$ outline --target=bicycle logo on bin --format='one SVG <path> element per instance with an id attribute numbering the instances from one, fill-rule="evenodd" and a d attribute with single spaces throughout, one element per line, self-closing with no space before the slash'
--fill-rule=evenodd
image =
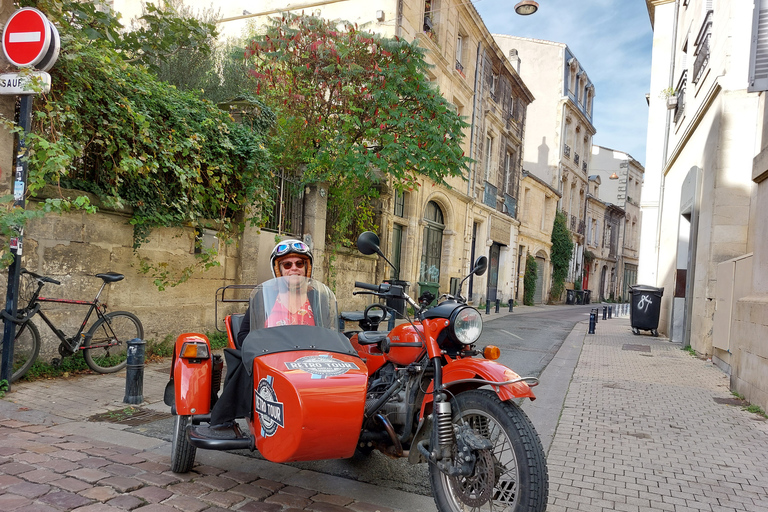
<path id="1" fill-rule="evenodd" d="M 648 309 L 652 304 L 653 303 L 649 295 L 642 295 L 640 299 L 637 304 L 637 309 L 642 311 L 646 313 Z"/>

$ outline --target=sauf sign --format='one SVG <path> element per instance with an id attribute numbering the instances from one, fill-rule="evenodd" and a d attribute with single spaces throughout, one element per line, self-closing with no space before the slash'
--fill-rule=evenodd
<path id="1" fill-rule="evenodd" d="M 12 64 L 23 69 L 16 73 L 0 74 L 0 95 L 19 95 L 18 110 L 18 120 L 23 132 L 19 134 L 14 164 L 15 178 L 13 187 L 14 197 L 13 207 L 24 209 L 25 205 L 27 173 L 27 160 L 25 146 L 26 135 L 31 129 L 32 99 L 34 94 L 49 92 L 52 79 L 47 72 L 54 64 L 59 54 L 60 42 L 58 31 L 42 12 L 33 8 L 24 8 L 12 14 L 5 25 L 2 36 L 2 46 L 5 57 Z M 19 278 L 23 245 L 23 227 L 15 226 L 15 234 L 9 241 L 10 251 L 14 259 L 9 267 L 5 308 L 0 313 L 3 318 L 2 358 L 0 360 L 0 380 L 8 381 L 8 390 L 10 391 L 14 357 L 14 341 L 16 329 Z"/>
<path id="2" fill-rule="evenodd" d="M 23 95 L 50 91 L 51 77 L 47 72 L 54 64 L 58 56 L 60 48 L 60 40 L 58 31 L 42 12 L 33 8 L 24 8 L 14 13 L 8 20 L 3 31 L 2 42 L 3 51 L 6 58 L 11 64 L 21 68 L 32 68 L 32 70 L 24 73 L 8 73 L 0 75 L 0 94 L 11 95 Z"/>

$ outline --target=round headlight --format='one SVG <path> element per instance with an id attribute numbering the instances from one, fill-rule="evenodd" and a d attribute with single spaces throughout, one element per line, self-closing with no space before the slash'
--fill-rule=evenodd
<path id="1" fill-rule="evenodd" d="M 451 324 L 453 337 L 462 344 L 469 345 L 475 343 L 479 338 L 482 332 L 483 322 L 480 313 L 475 309 L 471 307 L 467 307 L 460 310 L 455 314 Z"/>

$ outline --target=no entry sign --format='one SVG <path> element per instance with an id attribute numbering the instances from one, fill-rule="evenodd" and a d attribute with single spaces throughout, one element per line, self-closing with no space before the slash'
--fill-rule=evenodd
<path id="1" fill-rule="evenodd" d="M 14 13 L 7 22 L 3 34 L 3 50 L 8 61 L 19 67 L 32 67 L 37 66 L 41 69 L 45 70 L 50 68 L 58 55 L 59 47 L 59 39 L 57 31 L 43 13 L 33 8 L 24 8 Z"/>

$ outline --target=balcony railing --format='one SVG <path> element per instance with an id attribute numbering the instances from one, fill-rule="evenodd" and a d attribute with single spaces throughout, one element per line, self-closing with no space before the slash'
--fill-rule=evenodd
<path id="1" fill-rule="evenodd" d="M 505 193 L 504 196 L 503 212 L 512 217 L 516 217 L 516 199 L 510 195 Z"/>
<path id="2" fill-rule="evenodd" d="M 484 192 L 483 203 L 489 207 L 496 208 L 497 187 L 485 181 L 485 187 Z"/>
<path id="3" fill-rule="evenodd" d="M 710 48 L 709 43 L 711 36 L 713 10 L 708 11 L 697 38 L 696 43 L 695 60 L 693 68 L 693 74 L 692 83 L 696 84 L 700 80 L 703 75 L 709 60 L 710 54 Z"/>
<path id="4" fill-rule="evenodd" d="M 684 113 L 685 107 L 685 96 L 687 84 L 687 70 L 684 70 L 680 78 L 676 89 L 677 103 L 675 109 L 674 118 L 674 122 L 677 123 Z"/>
<path id="5" fill-rule="evenodd" d="M 580 161 L 580 156 L 578 153 L 574 153 L 574 159 L 573 159 L 576 166 L 578 166 Z"/>
<path id="6" fill-rule="evenodd" d="M 571 148 L 566 144 L 564 144 L 563 153 L 566 158 L 570 158 Z"/>
<path id="7" fill-rule="evenodd" d="M 584 220 L 580 220 L 579 223 L 578 230 L 578 234 L 583 235 L 584 235 L 585 231 L 585 227 L 586 225 Z"/>
<path id="8" fill-rule="evenodd" d="M 463 76 L 464 74 L 464 68 L 461 62 L 457 60 L 456 59 L 455 65 L 455 69 L 461 73 Z"/>
<path id="9" fill-rule="evenodd" d="M 570 223 L 570 231 L 572 232 L 576 232 L 577 230 L 577 224 L 578 220 L 576 216 L 572 215 L 571 214 Z"/>
<path id="10" fill-rule="evenodd" d="M 582 163 L 582 169 L 585 174 L 588 170 L 588 165 L 586 160 L 585 159 Z"/>

